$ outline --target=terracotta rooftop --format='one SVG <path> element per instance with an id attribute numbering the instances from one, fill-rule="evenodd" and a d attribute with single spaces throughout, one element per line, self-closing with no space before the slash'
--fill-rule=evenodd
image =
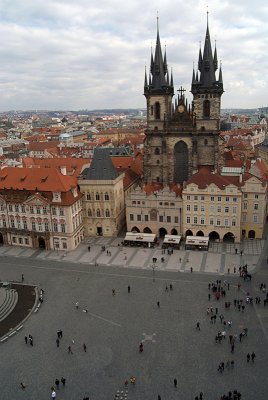
<path id="1" fill-rule="evenodd" d="M 82 170 L 84 166 L 88 166 L 90 164 L 90 160 L 87 158 L 60 157 L 42 159 L 38 158 L 32 158 L 28 157 L 22 159 L 23 166 L 29 168 L 33 167 L 38 168 L 56 168 L 60 172 L 62 168 L 66 168 L 67 175 L 71 175 L 76 177 L 80 175 Z"/>

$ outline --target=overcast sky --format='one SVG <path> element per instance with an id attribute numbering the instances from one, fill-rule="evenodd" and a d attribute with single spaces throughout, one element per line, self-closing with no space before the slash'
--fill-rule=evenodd
<path id="1" fill-rule="evenodd" d="M 168 65 L 173 71 L 175 90 L 182 84 L 188 91 L 187 98 L 191 100 L 190 88 L 193 62 L 197 63 L 200 40 L 203 49 L 206 26 L 206 13 L 208 4 L 211 41 L 217 40 L 218 57 L 222 60 L 223 77 L 225 92 L 222 97 L 222 107 L 250 108 L 268 106 L 268 0 L 209 0 L 205 1 L 191 0 L 184 1 L 158 0 L 147 2 L 138 0 L 0 0 L 0 111 L 15 109 L 70 109 L 74 110 L 108 108 L 145 108 L 145 99 L 143 95 L 144 71 L 145 65 L 149 66 L 151 46 L 155 47 L 156 33 L 156 16 L 158 10 L 159 16 L 160 35 L 162 46 L 166 44 Z"/>

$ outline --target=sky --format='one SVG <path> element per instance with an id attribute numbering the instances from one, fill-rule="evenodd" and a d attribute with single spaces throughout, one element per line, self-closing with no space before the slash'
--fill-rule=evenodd
<path id="1" fill-rule="evenodd" d="M 190 91 L 193 63 L 197 64 L 200 42 L 203 49 L 208 8 L 209 27 L 212 44 L 217 43 L 218 58 L 222 61 L 223 79 L 225 92 L 222 97 L 222 108 L 260 108 L 268 105 L 268 2 L 264 0 L 209 0 L 205 1 L 193 0 L 156 0 L 149 2 L 136 0 L 0 0 L 0 111 L 15 110 L 70 110 L 114 108 L 145 108 L 146 104 L 143 92 L 145 66 L 149 67 L 151 48 L 155 49 L 157 12 L 159 17 L 159 28 L 162 47 L 166 46 L 168 67 L 173 71 L 175 91 L 182 85 L 187 91 L 188 100 L 193 100 Z"/>

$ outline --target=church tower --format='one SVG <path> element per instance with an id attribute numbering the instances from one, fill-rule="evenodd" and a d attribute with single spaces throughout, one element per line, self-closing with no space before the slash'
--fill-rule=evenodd
<path id="1" fill-rule="evenodd" d="M 174 94 L 173 79 L 172 75 L 169 74 L 167 63 L 166 50 L 163 58 L 159 32 L 158 17 L 157 19 L 157 34 L 155 51 L 154 56 L 151 52 L 151 62 L 149 76 L 149 81 L 148 79 L 146 70 L 145 69 L 144 92 L 147 102 L 147 120 L 146 139 L 144 161 L 145 182 L 163 182 L 163 167 L 165 167 L 167 154 L 165 140 L 163 137 L 163 132 L 166 121 L 171 118 L 172 110 L 172 99 Z"/>
<path id="2" fill-rule="evenodd" d="M 157 21 L 157 34 L 155 54 L 151 54 L 151 61 L 149 79 L 145 70 L 144 92 L 147 102 L 147 128 L 145 132 L 146 137 L 144 147 L 144 182 L 151 184 L 159 183 L 163 185 L 182 184 L 186 181 L 202 166 L 206 166 L 214 170 L 219 170 L 222 163 L 219 148 L 219 127 L 221 103 L 221 96 L 223 92 L 222 72 L 220 68 L 218 81 L 215 77 L 218 67 L 217 53 L 216 48 L 213 57 L 211 46 L 208 23 L 207 27 L 203 55 L 200 48 L 198 67 L 198 71 L 193 70 L 191 91 L 193 95 L 192 107 L 188 105 L 184 94 L 186 90 L 181 87 L 178 91 L 179 93 L 173 105 L 172 100 L 174 95 L 173 76 L 168 73 L 166 50 L 163 57 L 160 40 L 159 29 Z"/>

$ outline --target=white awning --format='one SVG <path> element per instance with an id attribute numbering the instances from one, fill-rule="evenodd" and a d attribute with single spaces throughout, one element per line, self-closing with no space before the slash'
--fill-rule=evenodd
<path id="1" fill-rule="evenodd" d="M 154 242 L 156 238 L 156 234 L 142 233 L 127 232 L 124 240 L 126 241 L 147 242 Z"/>
<path id="2" fill-rule="evenodd" d="M 165 235 L 163 243 L 178 244 L 180 243 L 181 237 L 182 236 L 174 235 Z"/>
<path id="3" fill-rule="evenodd" d="M 187 236 L 186 239 L 186 243 L 184 244 L 189 245 L 204 246 L 208 246 L 209 241 L 209 237 L 199 236 Z"/>

